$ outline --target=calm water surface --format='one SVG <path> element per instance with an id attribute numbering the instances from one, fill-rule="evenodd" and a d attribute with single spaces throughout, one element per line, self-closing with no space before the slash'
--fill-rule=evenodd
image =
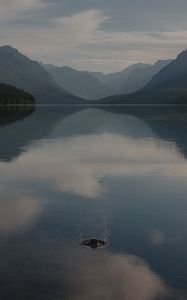
<path id="1" fill-rule="evenodd" d="M 112 299 L 127 300 L 187 299 L 187 177 L 187 109 L 171 108 L 146 108 L 90 109 L 61 108 L 39 108 L 31 115 L 13 122 L 8 116 L 0 122 L 0 255 L 0 294 L 2 300 L 63 300 Z M 108 246 L 103 249 L 92 250 L 80 248 L 79 240 L 92 237 L 108 239 Z"/>

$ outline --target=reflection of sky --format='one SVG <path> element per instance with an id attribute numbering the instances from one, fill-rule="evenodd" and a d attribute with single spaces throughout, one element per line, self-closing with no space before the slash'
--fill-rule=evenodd
<path id="1" fill-rule="evenodd" d="M 129 138 L 116 134 L 102 133 L 104 134 L 79 136 L 55 140 L 45 141 L 34 145 L 26 152 L 11 164 L 1 163 L 0 167 L 1 171 L 1 182 L 5 184 L 10 181 L 15 184 L 36 183 L 45 183 L 52 188 L 56 188 L 63 191 L 87 197 L 97 197 L 104 191 L 104 187 L 100 184 L 99 179 L 104 177 L 121 176 L 147 175 L 164 176 L 177 176 L 182 177 L 187 175 L 187 165 L 184 160 L 177 151 L 174 143 L 168 142 L 149 140 L 137 140 Z"/>
<path id="2" fill-rule="evenodd" d="M 74 288 L 74 294 L 67 299 L 74 300 L 99 299 L 113 300 L 111 299 L 128 300 L 128 299 L 135 300 L 153 300 L 158 298 L 163 300 L 167 293 L 167 289 L 164 283 L 150 268 L 144 261 L 134 256 L 126 255 L 112 255 L 108 253 L 99 255 L 95 254 L 88 255 L 84 253 L 84 256 L 80 255 L 77 266 L 75 258 L 75 264 L 79 271 L 72 276 L 72 281 Z"/>
<path id="3" fill-rule="evenodd" d="M 0 288 L 3 299 L 13 299 L 16 297 L 21 300 L 26 299 L 47 300 L 62 299 L 74 300 L 85 299 L 101 299 L 108 300 L 112 299 L 127 300 L 156 300 L 157 298 L 165 300 L 164 297 L 169 290 L 164 282 L 150 267 L 146 262 L 134 256 L 123 254 L 115 254 L 99 251 L 86 251 L 83 249 L 73 249 L 71 244 L 66 241 L 54 241 L 53 243 L 46 236 L 44 242 L 37 241 L 42 238 L 40 234 L 36 234 L 38 239 L 33 241 L 33 236 L 15 241 L 8 240 L 5 248 L 3 244 L 0 248 L 0 255 L 6 259 L 0 261 L 1 273 L 1 280 L 4 284 Z"/>
<path id="4" fill-rule="evenodd" d="M 0 234 L 7 234 L 18 231 L 27 229 L 27 226 L 29 226 L 35 221 L 41 210 L 40 203 L 39 199 L 35 199 L 34 197 L 28 196 L 24 196 L 21 192 L 21 194 L 14 188 L 5 189 L 1 188 L 0 199 Z"/>
<path id="5" fill-rule="evenodd" d="M 187 165 L 183 156 L 179 151 L 174 141 L 164 141 L 155 136 L 150 129 L 144 122 L 132 117 L 97 111 L 96 120 L 89 115 L 90 119 L 86 128 L 86 112 L 80 112 L 57 124 L 51 131 L 46 138 L 30 143 L 18 157 L 10 162 L 0 162 L 0 234 L 2 239 L 8 236 L 10 245 L 14 250 L 19 252 L 19 245 L 13 245 L 17 236 L 26 251 L 24 258 L 18 257 L 19 263 L 23 263 L 23 273 L 29 269 L 31 278 L 37 272 L 35 281 L 45 280 L 50 282 L 58 289 L 60 285 L 66 285 L 71 287 L 71 295 L 66 299 L 75 300 L 93 298 L 111 299 L 154 300 L 157 296 L 164 295 L 166 288 L 161 278 L 167 278 L 168 285 L 172 285 L 173 279 L 177 277 L 180 271 L 186 272 L 185 265 L 178 261 L 179 257 L 184 258 L 184 253 L 180 253 L 179 246 L 186 250 L 186 187 Z M 110 233 L 111 237 L 109 245 L 110 253 L 106 251 L 91 252 L 76 248 L 78 236 L 75 232 L 75 226 L 82 227 L 82 218 L 85 228 L 81 234 L 97 233 L 102 237 L 106 219 L 110 219 Z M 34 260 L 35 251 L 39 251 L 40 256 L 44 256 L 40 265 L 38 256 L 31 270 L 24 260 Z M 52 287 L 47 298 L 40 299 L 58 299 Z M 15 252 L 15 260 L 10 268 L 15 268 L 12 273 L 16 275 L 17 255 Z M 171 271 L 177 263 L 175 270 L 176 274 Z M 73 242 L 75 250 L 70 251 Z M 62 271 L 63 267 L 67 272 L 66 276 Z M 59 267 L 53 266 L 61 261 Z M 38 273 L 41 266 L 42 276 Z M 151 268 L 144 262 L 150 262 Z M 139 260 L 141 256 L 145 261 Z"/>

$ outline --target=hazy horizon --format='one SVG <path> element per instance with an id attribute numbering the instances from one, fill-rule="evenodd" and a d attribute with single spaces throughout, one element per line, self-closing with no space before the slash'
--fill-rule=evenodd
<path id="1" fill-rule="evenodd" d="M 43 64 L 47 66 L 47 65 L 52 67 L 53 66 L 59 68 L 68 68 L 84 72 L 84 71 L 97 72 L 97 71 L 98 70 L 87 69 L 82 69 L 78 67 L 74 67 L 69 65 L 64 65 L 56 64 L 52 63 L 54 62 L 46 63 L 43 61 L 38 61 L 41 65 Z M 155 64 L 160 61 L 162 61 L 162 59 L 157 59 L 159 60 L 154 61 L 151 63 L 150 64 L 145 62 L 141 62 L 141 61 L 134 64 L 132 64 L 128 65 L 121 69 L 114 71 L 115 74 L 116 71 L 116 73 L 124 70 L 127 69 L 127 68 L 137 64 L 146 64 L 151 66 Z M 0 45 L 0 49 L 2 47 L 10 47 L 16 50 L 20 53 L 26 56 L 34 61 L 36 61 L 38 60 L 33 57 L 30 57 L 30 56 L 23 52 L 18 48 L 15 48 L 14 45 Z M 107 72 L 100 70 L 99 69 L 98 72 L 108 75 L 113 73 L 114 72 Z M 169 58 L 165 60 L 171 60 L 176 58 Z"/>
<path id="2" fill-rule="evenodd" d="M 49 64 L 50 63 L 61 66 L 68 66 L 80 70 L 84 70 L 101 71 L 105 73 L 119 71 L 130 65 L 135 64 L 140 62 L 152 64 L 159 59 L 168 59 L 175 58 L 177 54 L 186 49 L 187 27 L 186 15 L 187 9 L 187 2 L 183 0 L 176 1 L 172 0 L 159 1 L 147 0 L 140 1 L 134 0 L 118 0 L 114 2 L 110 0 L 93 1 L 89 0 L 68 1 L 64 0 L 13 0 L 0 0 L 1 7 L 0 16 L 0 29 L 1 45 L 10 45 L 16 48 L 20 51 L 33 59 Z"/>

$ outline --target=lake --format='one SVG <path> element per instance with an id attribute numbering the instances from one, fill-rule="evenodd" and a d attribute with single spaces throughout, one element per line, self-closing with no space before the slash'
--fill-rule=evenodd
<path id="1" fill-rule="evenodd" d="M 126 300 L 187 299 L 187 146 L 187 107 L 139 107 L 98 108 L 38 107 L 34 113 L 20 119 L 7 116 L 0 123 L 0 240 L 0 294 L 2 300 L 63 300 L 112 299 Z M 108 240 L 108 246 L 94 250 L 80 246 L 79 241 L 92 237 Z"/>

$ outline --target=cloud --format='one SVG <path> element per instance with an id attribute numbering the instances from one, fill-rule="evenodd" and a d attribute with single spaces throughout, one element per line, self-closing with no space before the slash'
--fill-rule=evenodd
<path id="1" fill-rule="evenodd" d="M 119 30 L 112 31 L 103 27 L 112 17 L 99 9 L 92 9 L 79 12 L 65 16 L 57 17 L 50 16 L 48 19 L 40 17 L 36 17 L 31 23 L 21 19 L 24 15 L 23 12 L 34 12 L 39 11 L 47 5 L 53 5 L 50 3 L 36 2 L 36 0 L 25 1 L 23 5 L 21 0 L 17 0 L 13 5 L 3 5 L 1 13 L 1 27 L 0 31 L 1 43 L 6 44 L 11 44 L 33 58 L 47 62 L 63 65 L 68 65 L 79 68 L 86 69 L 93 68 L 107 71 L 122 68 L 130 64 L 138 62 L 153 62 L 157 59 L 170 57 L 173 58 L 182 50 L 186 47 L 187 31 L 173 30 L 173 32 L 149 31 L 127 31 Z M 17 18 L 17 24 L 13 26 L 12 22 L 3 24 L 3 20 L 8 19 L 12 19 Z"/>
<path id="2" fill-rule="evenodd" d="M 28 196 L 24 196 L 23 194 L 19 194 L 16 190 L 12 190 L 10 187 L 7 189 L 1 189 L 0 198 L 0 234 L 7 235 L 15 233 L 19 231 L 24 231 L 28 229 L 36 220 L 41 211 L 40 201 L 34 197 Z"/>
<path id="3" fill-rule="evenodd" d="M 1 271 L 7 283 L 2 285 L 1 292 L 2 296 L 16 294 L 18 299 L 23 299 L 24 292 L 24 299 L 45 299 L 52 300 L 56 299 L 79 300 L 96 300 L 111 300 L 115 299 L 122 300 L 163 300 L 170 299 L 170 289 L 168 289 L 162 278 L 155 273 L 145 261 L 135 256 L 124 254 L 113 254 L 101 251 L 85 251 L 66 240 L 60 239 L 53 239 L 44 232 L 37 232 L 33 240 L 33 236 L 28 236 L 20 239 L 16 243 L 14 239 L 9 239 L 7 243 L 2 243 L 0 250 L 1 257 L 6 258 L 5 260 L 1 259 L 0 263 Z M 38 292 L 32 287 L 39 283 L 40 288 Z M 177 297 L 172 299 L 180 299 L 180 292 L 176 291 Z M 7 290 L 7 284 L 12 288 Z M 7 265 L 7 258 L 10 263 Z M 171 296 L 174 295 L 172 290 Z"/>
<path id="4" fill-rule="evenodd" d="M 112 255 L 106 252 L 106 254 L 97 256 L 96 254 L 88 257 L 85 256 L 83 260 L 81 260 L 77 266 L 78 273 L 74 275 L 71 283 L 73 287 L 73 295 L 68 298 L 68 300 L 77 300 L 96 299 L 111 300 L 115 299 L 124 300 L 149 300 L 164 299 L 167 293 L 167 289 L 162 279 L 154 273 L 146 262 L 134 256 L 126 255 Z"/>
<path id="5" fill-rule="evenodd" d="M 30 26 L 27 31 L 30 36 L 28 40 L 29 45 L 25 52 L 27 52 L 34 38 L 35 42 L 30 50 L 32 54 L 37 54 L 39 49 L 41 49 L 41 45 L 43 45 L 43 49 L 45 49 L 45 53 L 49 54 L 52 50 L 54 54 L 63 53 L 64 50 L 76 49 L 82 45 L 91 43 L 92 40 L 94 40 L 95 33 L 99 28 L 100 24 L 102 24 L 106 18 L 100 11 L 94 10 L 89 11 L 85 11 L 72 15 L 53 19 L 49 20 L 48 24 L 42 25 L 36 30 L 35 25 L 34 27 Z M 25 39 L 27 40 L 26 32 L 24 27 L 18 29 L 16 27 L 13 31 L 18 36 L 22 35 L 24 38 L 21 42 L 19 38 L 20 47 L 23 48 Z M 12 28 L 9 29 L 12 31 Z"/>
<path id="6" fill-rule="evenodd" d="M 163 230 L 155 229 L 150 233 L 150 239 L 151 243 L 155 246 L 160 246 L 166 243 L 179 243 L 181 240 L 181 236 L 179 235 L 174 234 L 170 235 L 166 234 Z"/>
<path id="7" fill-rule="evenodd" d="M 6 22 L 19 21 L 28 16 L 29 13 L 33 13 L 45 7 L 46 7 L 46 3 L 41 0 L 1 0 L 0 19 L 0 23 Z"/>
<path id="8" fill-rule="evenodd" d="M 163 231 L 159 230 L 153 230 L 150 235 L 150 239 L 152 243 L 156 246 L 162 245 L 164 243 L 165 239 L 165 235 Z"/>

